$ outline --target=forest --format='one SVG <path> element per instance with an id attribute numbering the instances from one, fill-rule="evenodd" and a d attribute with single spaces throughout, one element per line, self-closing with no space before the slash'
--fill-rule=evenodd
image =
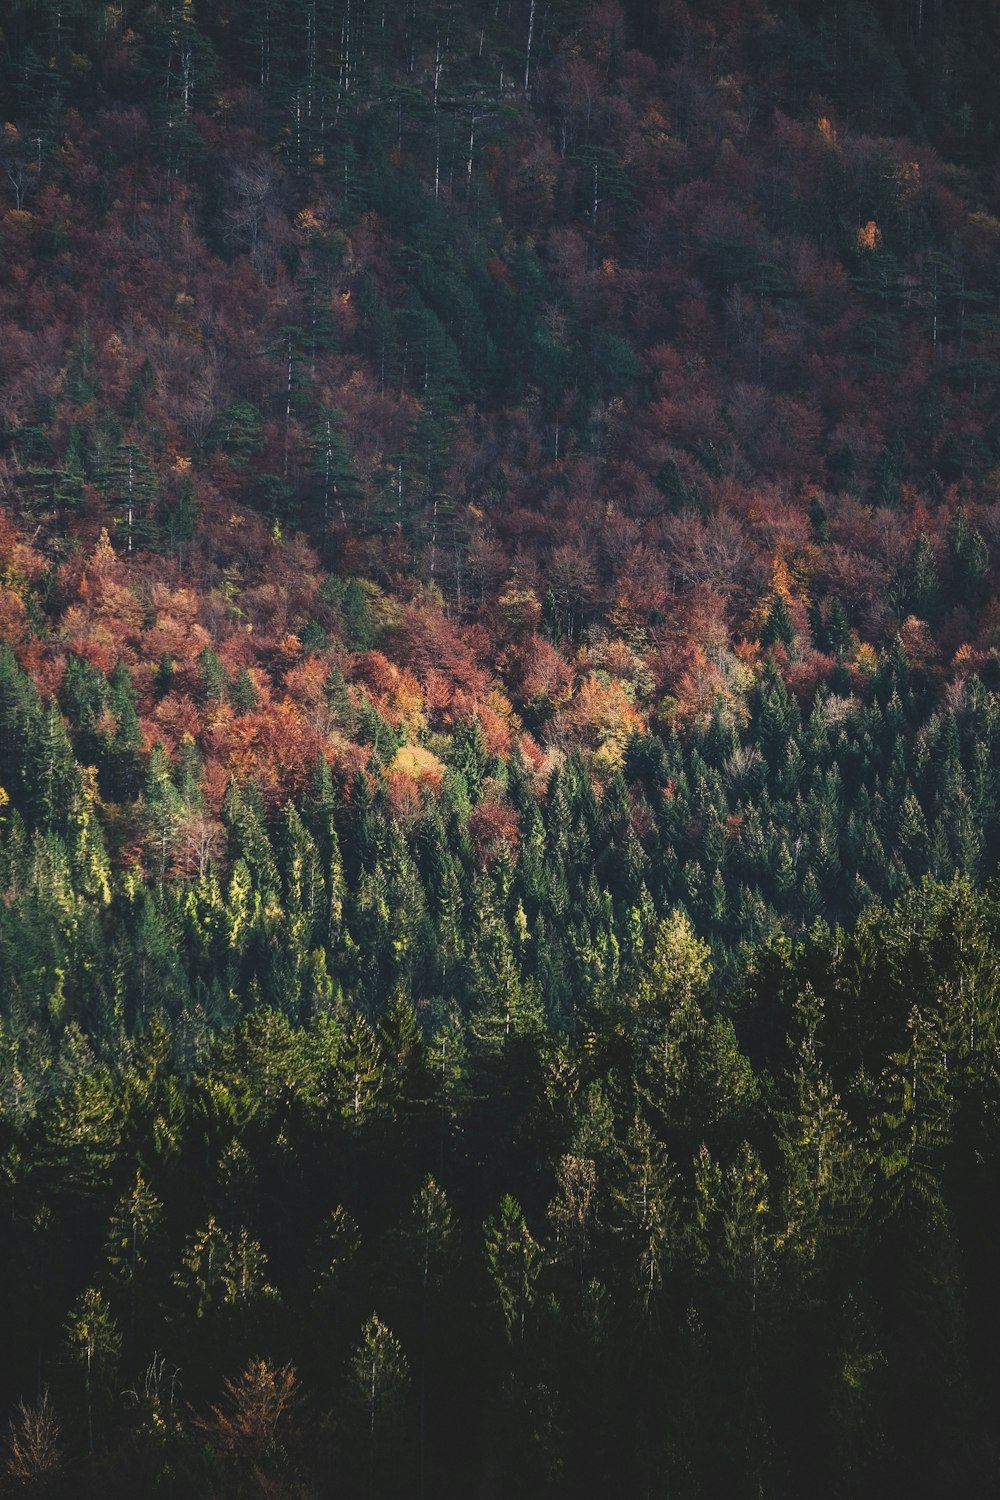
<path id="1" fill-rule="evenodd" d="M 300 0 L 7 0 L 0 26 L 0 1494 L 103 1500 L 373 1500 L 627 1495 L 652 1500 L 995 1496 L 1000 1482 L 1000 1307 L 993 1226 L 1000 1208 L 1000 10 L 975 0 Z"/>

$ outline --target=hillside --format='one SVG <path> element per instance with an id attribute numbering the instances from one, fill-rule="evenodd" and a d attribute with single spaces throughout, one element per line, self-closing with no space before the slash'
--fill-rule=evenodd
<path id="1" fill-rule="evenodd" d="M 0 1188 L 5 1223 L 0 1405 L 11 1414 L 8 1482 L 53 1495 L 530 1495 L 759 1496 L 991 1493 L 997 1478 L 997 1306 L 986 1227 L 996 1195 L 1000 809 L 1000 12 L 974 0 L 845 0 L 820 18 L 805 0 L 441 0 L 16 0 L 0 19 Z"/>

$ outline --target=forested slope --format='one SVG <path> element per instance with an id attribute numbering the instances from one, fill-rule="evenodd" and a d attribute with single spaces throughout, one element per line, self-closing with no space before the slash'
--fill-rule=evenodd
<path id="1" fill-rule="evenodd" d="M 993 1493 L 997 1479 L 997 1307 L 988 1231 L 996 1206 L 1000 667 L 1000 189 L 996 137 L 1000 20 L 973 0 L 846 0 L 821 18 L 799 0 L 593 5 L 570 0 L 202 0 L 164 5 L 16 0 L 0 20 L 0 1174 L 8 1483 L 66 1495 L 726 1494 L 759 1496 Z"/>

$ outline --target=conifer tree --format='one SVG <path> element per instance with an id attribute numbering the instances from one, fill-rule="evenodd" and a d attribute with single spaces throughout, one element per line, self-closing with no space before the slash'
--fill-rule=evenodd
<path id="1" fill-rule="evenodd" d="M 124 1288 L 127 1298 L 129 1339 L 134 1342 L 136 1331 L 137 1305 L 163 1218 L 163 1205 L 144 1180 L 141 1170 L 137 1170 L 133 1185 L 115 1207 L 108 1229 L 106 1257 L 111 1273 Z"/>
<path id="2" fill-rule="evenodd" d="M 679 1220 L 678 1202 L 679 1180 L 663 1146 L 656 1138 L 647 1122 L 640 1117 L 636 1117 L 619 1149 L 611 1191 L 617 1230 L 627 1243 L 633 1289 L 645 1318 L 650 1321 L 656 1316 L 657 1303 L 674 1250 Z"/>
<path id="3" fill-rule="evenodd" d="M 399 1341 L 374 1312 L 364 1326 L 360 1342 L 351 1362 L 351 1397 L 358 1409 L 364 1429 L 369 1489 L 374 1486 L 376 1474 L 380 1479 L 386 1470 L 392 1471 L 400 1436 L 400 1426 L 410 1382 L 408 1362 Z"/>
<path id="4" fill-rule="evenodd" d="M 542 1252 L 526 1225 L 520 1206 L 513 1197 L 505 1194 L 495 1215 L 488 1219 L 484 1226 L 484 1250 L 487 1268 L 496 1290 L 498 1304 L 509 1340 L 524 1343 L 527 1324 L 527 1316 L 536 1298 L 536 1284 L 542 1268 Z"/>
<path id="5" fill-rule="evenodd" d="M 98 1289 L 89 1286 L 83 1293 L 71 1312 L 65 1330 L 66 1341 L 75 1360 L 81 1365 L 83 1374 L 88 1450 L 93 1456 L 95 1444 L 95 1409 L 106 1400 L 115 1374 L 121 1347 L 121 1338 L 105 1299 Z"/>

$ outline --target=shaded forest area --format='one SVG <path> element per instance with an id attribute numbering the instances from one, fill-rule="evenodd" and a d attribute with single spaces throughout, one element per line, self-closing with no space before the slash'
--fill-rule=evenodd
<path id="1" fill-rule="evenodd" d="M 1000 313 L 999 14 L 974 0 L 846 0 L 819 18 L 804 0 L 579 4 L 579 0 L 13 1 L 0 22 L 0 1094 L 2 1486 L 35 1494 L 312 1497 L 566 1495 L 840 1497 L 995 1493 L 1000 1465 L 992 1224 L 997 1215 L 1000 783 Z"/>

